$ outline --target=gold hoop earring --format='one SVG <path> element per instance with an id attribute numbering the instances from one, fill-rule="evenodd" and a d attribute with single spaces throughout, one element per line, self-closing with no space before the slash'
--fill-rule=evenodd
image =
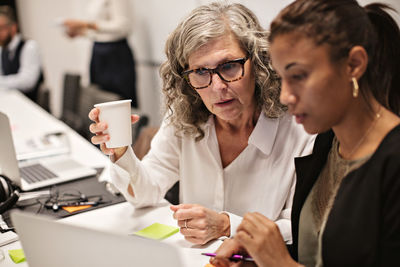
<path id="1" fill-rule="evenodd" d="M 353 97 L 356 98 L 358 97 L 359 91 L 359 87 L 357 79 L 354 77 L 352 77 L 353 89 Z"/>

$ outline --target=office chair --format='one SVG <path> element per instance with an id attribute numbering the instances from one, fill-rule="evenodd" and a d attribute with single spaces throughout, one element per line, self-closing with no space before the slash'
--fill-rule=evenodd
<path id="1" fill-rule="evenodd" d="M 79 101 L 81 93 L 81 87 L 80 83 L 81 77 L 79 74 L 66 73 L 64 76 L 63 91 L 63 105 L 61 119 L 63 121 L 77 132 L 81 131 L 82 124 L 82 120 L 79 115 Z"/>
<path id="2" fill-rule="evenodd" d="M 48 87 L 43 83 L 40 86 L 37 99 L 37 104 L 43 108 L 45 110 L 50 113 L 50 91 Z"/>
<path id="3" fill-rule="evenodd" d="M 92 122 L 88 117 L 89 112 L 94 106 L 94 104 L 112 101 L 120 100 L 120 96 L 114 93 L 102 90 L 97 85 L 93 84 L 89 84 L 88 86 L 81 87 L 80 100 L 79 98 L 78 105 L 79 105 L 78 110 L 79 117 L 81 118 L 82 125 L 79 133 L 89 141 L 92 135 L 89 130 L 89 126 Z"/>

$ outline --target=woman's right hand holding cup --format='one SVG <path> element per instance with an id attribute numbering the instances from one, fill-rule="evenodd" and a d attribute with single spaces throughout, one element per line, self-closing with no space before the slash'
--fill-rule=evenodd
<path id="1" fill-rule="evenodd" d="M 118 159 L 127 151 L 127 146 L 123 147 L 113 148 L 106 148 L 106 142 L 109 141 L 110 137 L 108 134 L 104 133 L 105 130 L 107 130 L 108 126 L 106 122 L 100 122 L 99 120 L 100 108 L 93 108 L 89 113 L 89 117 L 94 123 L 90 124 L 89 129 L 91 133 L 96 135 L 91 138 L 91 142 L 95 145 L 99 145 L 102 152 L 107 155 L 114 155 L 114 160 Z M 137 122 L 139 119 L 139 115 L 131 115 L 131 120 L 132 124 Z"/>

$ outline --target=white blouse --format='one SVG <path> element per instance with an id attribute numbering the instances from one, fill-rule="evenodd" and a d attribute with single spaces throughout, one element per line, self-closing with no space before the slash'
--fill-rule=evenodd
<path id="1" fill-rule="evenodd" d="M 88 31 L 88 36 L 92 38 L 94 41 L 103 42 L 108 42 L 117 41 L 128 37 L 130 33 L 131 27 L 131 9 L 128 0 L 91 0 L 88 5 L 87 14 L 87 20 L 96 24 L 98 29 L 95 31 Z"/>
<path id="2" fill-rule="evenodd" d="M 315 136 L 308 135 L 301 126 L 296 124 L 289 114 L 277 119 L 268 118 L 262 113 L 248 141 L 248 145 L 233 162 L 226 167 L 222 167 L 213 115 L 203 127 L 205 134 L 204 138 L 197 142 L 192 138 L 185 136 L 176 137 L 174 126 L 169 126 L 164 122 L 152 141 L 150 151 L 141 161 L 137 159 L 131 148 L 116 162 L 111 166 L 111 176 L 114 183 L 121 191 L 129 202 L 138 207 L 153 205 L 163 199 L 167 191 L 176 181 L 180 180 L 180 203 L 186 203 L 199 204 L 219 212 L 224 211 L 229 215 L 231 226 L 231 236 L 235 233 L 244 213 L 257 211 L 276 222 L 286 242 L 291 242 L 291 208 L 295 186 L 295 173 L 294 158 L 311 153 Z M 135 197 L 128 194 L 127 190 L 129 182 L 132 185 Z"/>

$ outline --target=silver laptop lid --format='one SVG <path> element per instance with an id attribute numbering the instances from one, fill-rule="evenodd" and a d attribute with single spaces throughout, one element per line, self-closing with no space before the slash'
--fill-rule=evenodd
<path id="1" fill-rule="evenodd" d="M 0 173 L 10 178 L 13 182 L 19 186 L 21 186 L 21 182 L 18 164 L 12 136 L 10 122 L 6 114 L 0 112 Z"/>
<path id="2" fill-rule="evenodd" d="M 182 266 L 181 259 L 177 248 L 171 245 L 158 241 L 146 239 L 136 236 L 121 235 L 113 233 L 97 231 L 90 229 L 67 224 L 34 214 L 25 213 L 18 211 L 11 212 L 11 218 L 19 236 L 29 267 L 74 267 L 91 266 L 102 267 L 119 266 L 117 267 L 148 266 L 178 267 Z"/>

